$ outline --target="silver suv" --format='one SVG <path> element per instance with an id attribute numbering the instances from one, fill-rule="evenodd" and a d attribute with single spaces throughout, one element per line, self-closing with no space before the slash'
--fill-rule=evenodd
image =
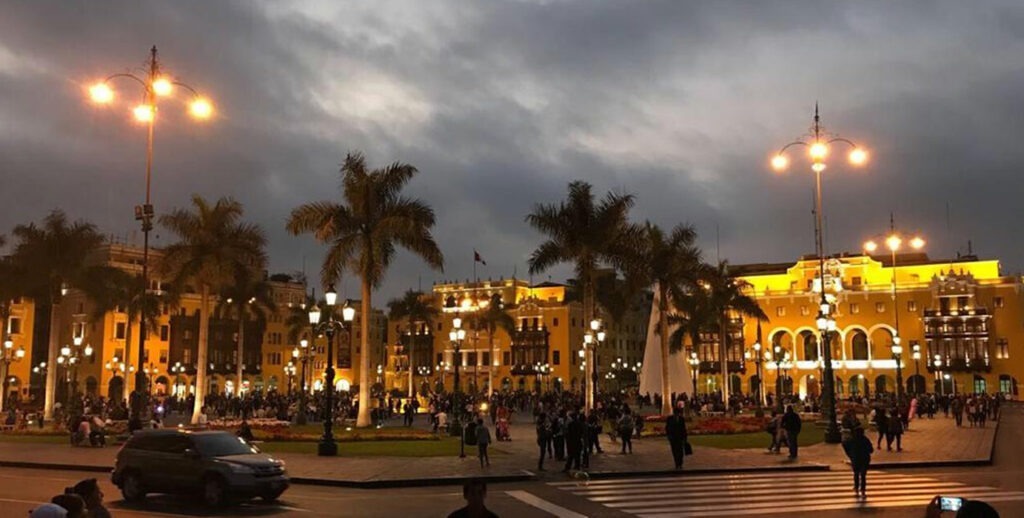
<path id="1" fill-rule="evenodd" d="M 203 502 L 210 506 L 221 506 L 230 501 L 259 497 L 268 501 L 274 501 L 290 486 L 283 461 L 262 453 L 255 447 L 228 432 L 218 431 L 189 432 L 170 429 L 166 430 L 143 430 L 133 434 L 118 453 L 111 481 L 121 489 L 124 499 L 129 502 L 143 500 L 148 493 L 176 493 L 201 495 Z"/>

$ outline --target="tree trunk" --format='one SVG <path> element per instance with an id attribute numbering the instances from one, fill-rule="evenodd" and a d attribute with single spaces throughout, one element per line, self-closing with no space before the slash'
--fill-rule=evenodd
<path id="1" fill-rule="evenodd" d="M 132 319 L 128 317 L 126 325 L 125 358 L 124 357 L 125 371 L 121 374 L 123 378 L 122 388 L 122 397 L 128 405 L 134 381 L 135 376 L 130 376 L 131 363 L 129 359 L 131 355 L 132 335 Z M 144 367 L 143 362 L 143 358 L 139 358 L 136 374 L 140 373 Z"/>
<path id="2" fill-rule="evenodd" d="M 203 408 L 207 385 L 208 328 L 209 324 L 209 308 L 210 286 L 204 283 L 201 289 L 200 312 L 196 366 L 195 391 L 195 398 L 191 421 L 193 425 L 198 424 L 200 414 Z"/>
<path id="3" fill-rule="evenodd" d="M 415 341 L 412 322 L 410 320 L 409 327 L 409 347 L 408 352 L 409 388 L 408 390 L 410 401 L 415 397 L 414 384 L 414 376 L 413 372 L 414 366 L 414 349 Z"/>
<path id="4" fill-rule="evenodd" d="M 361 320 L 361 345 L 359 383 L 359 400 L 357 420 L 357 427 L 365 427 L 371 425 L 370 412 L 369 367 L 370 363 L 369 342 L 369 325 L 372 310 L 371 299 L 371 286 L 364 276 L 362 281 Z"/>
<path id="5" fill-rule="evenodd" d="M 57 312 L 59 304 L 51 301 L 48 346 L 44 411 L 45 419 L 49 421 L 53 420 L 53 408 L 55 401 L 55 396 L 57 377 L 57 365 L 56 361 L 58 350 L 58 341 L 57 330 L 58 326 L 57 317 Z"/>
<path id="6" fill-rule="evenodd" d="M 671 414 L 674 402 L 671 397 L 671 387 L 669 379 L 669 342 L 667 316 L 666 308 L 668 307 L 667 295 L 667 288 L 664 288 L 660 282 L 658 285 L 658 292 L 659 302 L 658 306 L 659 316 L 659 322 L 661 365 L 662 403 L 661 413 L 664 415 Z"/>
<path id="7" fill-rule="evenodd" d="M 241 396 L 242 386 L 243 388 L 244 346 L 244 340 L 245 336 L 244 327 L 246 315 L 244 306 L 239 308 L 239 320 L 236 369 L 237 373 L 236 395 Z"/>
<path id="8" fill-rule="evenodd" d="M 587 349 L 584 356 L 586 363 L 586 368 L 583 377 L 586 382 L 586 389 L 584 397 L 585 409 L 590 410 L 594 408 L 596 402 L 594 401 L 595 387 L 591 386 L 594 382 L 592 375 L 594 371 L 596 358 L 597 340 L 595 335 L 590 345 Z M 583 302 L 584 309 L 583 320 L 583 324 L 585 332 L 590 332 L 590 322 L 596 314 L 595 307 L 594 279 L 592 270 L 584 274 L 585 279 L 583 289 L 584 293 Z"/>
<path id="9" fill-rule="evenodd" d="M 495 360 L 494 337 L 494 332 L 497 330 L 489 328 L 488 331 L 490 355 L 489 362 L 487 366 L 488 374 L 488 397 L 489 399 L 493 397 L 493 373 Z"/>

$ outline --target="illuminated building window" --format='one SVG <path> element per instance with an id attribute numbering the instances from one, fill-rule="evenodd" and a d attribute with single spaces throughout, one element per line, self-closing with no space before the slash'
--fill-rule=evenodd
<path id="1" fill-rule="evenodd" d="M 1004 304 L 1003 302 L 1003 298 L 1001 297 L 995 297 L 994 300 L 994 307 L 997 308 L 1002 308 Z"/>
<path id="2" fill-rule="evenodd" d="M 879 302 L 875 304 L 876 312 L 879 313 L 884 313 L 885 311 L 885 304 L 881 302 Z"/>
<path id="3" fill-rule="evenodd" d="M 1009 359 L 1008 343 L 1008 339 L 1002 338 L 997 341 L 996 358 L 999 359 Z"/>
<path id="4" fill-rule="evenodd" d="M 119 340 L 124 340 L 126 335 L 126 322 L 118 322 L 115 326 L 115 338 Z"/>
<path id="5" fill-rule="evenodd" d="M 910 312 L 916 312 L 917 310 L 917 306 L 916 301 L 911 300 L 907 302 L 907 311 Z"/>
<path id="6" fill-rule="evenodd" d="M 850 303 L 849 306 L 849 310 L 850 314 L 859 314 L 859 304 L 855 303 Z"/>
<path id="7" fill-rule="evenodd" d="M 777 316 L 781 317 L 785 316 L 785 308 L 784 306 L 780 306 L 776 308 L 776 312 Z"/>
<path id="8" fill-rule="evenodd" d="M 22 330 L 22 319 L 19 317 L 10 317 L 9 321 L 8 330 L 8 334 L 21 334 Z"/>

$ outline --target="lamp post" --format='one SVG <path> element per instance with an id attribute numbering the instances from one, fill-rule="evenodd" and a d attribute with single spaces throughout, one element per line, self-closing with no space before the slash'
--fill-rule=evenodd
<path id="1" fill-rule="evenodd" d="M 603 323 L 600 319 L 594 319 L 590 321 L 590 329 L 593 333 L 595 341 L 591 350 L 591 356 L 592 366 L 591 370 L 592 392 L 590 410 L 595 408 L 599 392 L 599 353 L 601 345 L 605 342 L 606 334 Z"/>
<path id="2" fill-rule="evenodd" d="M 593 370 L 591 366 L 593 356 L 592 351 L 595 338 L 594 334 L 591 330 L 587 330 L 584 334 L 584 341 L 583 348 L 580 352 L 582 374 L 581 381 L 582 388 L 584 399 L 584 409 L 587 413 L 593 406 L 594 402 L 593 397 L 597 390 L 591 390 L 590 386 L 596 384 L 596 377 L 591 378 L 590 374 Z"/>
<path id="3" fill-rule="evenodd" d="M 439 372 L 441 375 L 441 386 L 443 391 L 445 384 L 446 374 L 451 370 L 452 366 L 450 362 L 444 361 L 440 361 L 436 367 L 436 372 Z"/>
<path id="4" fill-rule="evenodd" d="M 142 271 L 143 298 L 148 297 L 148 285 L 149 234 L 153 227 L 154 208 L 151 202 L 151 183 L 155 126 L 158 100 L 171 95 L 177 86 L 188 91 L 192 96 L 189 111 L 195 119 L 209 119 L 213 113 L 212 105 L 209 100 L 203 97 L 193 88 L 163 73 L 161 65 L 157 57 L 157 50 L 154 45 L 151 49 L 146 72 L 140 76 L 130 72 L 113 74 L 89 88 L 91 99 L 98 104 L 108 104 L 114 100 L 114 91 L 110 85 L 113 80 L 123 78 L 132 80 L 142 87 L 144 102 L 133 109 L 133 113 L 137 121 L 147 125 L 147 143 L 145 181 L 146 185 L 144 205 L 135 207 L 135 219 L 140 222 L 144 237 Z M 146 321 L 143 314 L 140 318 L 140 328 L 138 346 L 138 376 L 136 382 L 136 390 L 140 390 L 144 384 L 142 368 L 145 355 Z M 139 420 L 144 404 L 143 398 L 139 397 L 132 406 L 133 417 Z"/>
<path id="5" fill-rule="evenodd" d="M 816 251 L 819 261 L 819 288 L 821 292 L 820 304 L 823 309 L 828 303 L 825 294 L 825 284 L 824 273 L 825 267 L 823 239 L 823 217 L 821 179 L 821 174 L 826 168 L 825 160 L 829 153 L 831 145 L 835 143 L 849 145 L 852 149 L 848 156 L 850 162 L 854 165 L 860 165 L 866 162 L 868 154 L 850 140 L 827 133 L 820 123 L 820 115 L 816 104 L 814 119 L 809 134 L 782 147 L 772 160 L 771 165 L 777 172 L 787 168 L 788 162 L 785 152 L 789 147 L 807 147 L 811 161 L 811 169 L 815 175 L 815 208 L 816 224 L 815 231 Z M 826 360 L 823 371 L 823 394 L 822 407 L 827 423 L 825 438 L 826 443 L 840 443 L 841 436 L 836 418 L 834 376 L 828 330 L 820 327 L 824 355 Z M 819 319 L 823 316 L 829 316 L 828 312 L 823 310 L 819 315 Z"/>
<path id="6" fill-rule="evenodd" d="M 695 398 L 698 393 L 698 381 L 700 370 L 700 361 L 696 352 L 691 350 L 689 359 L 687 360 L 691 370 L 691 378 L 693 386 L 693 394 Z"/>
<path id="7" fill-rule="evenodd" d="M 186 370 L 185 366 L 180 363 L 182 362 L 175 362 L 175 364 L 169 367 L 169 372 L 175 376 L 175 385 L 174 394 L 179 397 L 182 396 L 181 392 L 182 392 L 180 383 L 182 375 Z"/>
<path id="8" fill-rule="evenodd" d="M 763 359 L 761 353 L 762 346 L 760 342 L 760 323 L 758 326 L 758 340 L 752 345 L 751 349 L 745 353 L 746 360 L 755 362 L 756 371 L 755 375 L 757 378 L 757 383 L 754 388 L 754 395 L 757 406 L 759 410 L 763 407 L 762 372 L 761 366 Z"/>
<path id="9" fill-rule="evenodd" d="M 67 368 L 71 378 L 72 397 L 78 394 L 78 366 L 82 359 L 91 357 L 93 353 L 93 348 L 88 344 L 83 347 L 83 336 L 73 336 L 73 347 L 65 346 L 61 348 L 58 363 L 62 364 Z"/>
<path id="10" fill-rule="evenodd" d="M 935 354 L 933 360 L 933 364 L 935 372 L 935 377 L 936 381 L 939 386 L 940 395 L 945 395 L 944 386 L 944 382 L 942 377 L 942 373 L 941 369 L 943 362 L 939 354 Z"/>
<path id="11" fill-rule="evenodd" d="M 292 352 L 293 362 L 297 361 L 301 365 L 301 369 L 299 373 L 300 380 L 299 387 L 300 391 L 299 396 L 299 405 L 296 416 L 296 424 L 304 426 L 307 422 L 306 410 L 307 406 L 306 402 L 308 389 L 307 385 L 308 373 L 307 367 L 315 356 L 315 350 L 310 345 L 308 340 L 304 338 L 300 340 L 299 347 L 294 348 Z"/>
<path id="12" fill-rule="evenodd" d="M 465 427 L 462 418 L 462 414 L 464 410 L 461 405 L 460 371 L 460 367 L 463 362 L 461 352 L 461 348 L 466 336 L 466 331 L 462 327 L 462 319 L 456 315 L 452 322 L 452 328 L 449 333 L 449 337 L 453 351 L 454 374 L 453 401 L 453 426 L 460 431 L 460 458 L 465 458 Z"/>
<path id="13" fill-rule="evenodd" d="M 790 358 L 788 351 L 784 356 L 783 360 L 780 365 L 782 376 L 782 389 L 787 395 L 791 395 L 792 391 L 792 381 L 789 372 L 793 367 L 793 364 Z M 787 389 L 787 384 L 789 388 Z"/>
<path id="14" fill-rule="evenodd" d="M 911 349 L 912 347 L 912 358 L 915 363 L 915 376 L 914 378 L 915 382 L 913 388 L 913 392 L 915 395 L 921 393 L 921 387 L 918 386 L 918 382 L 922 379 L 920 378 L 919 365 L 919 361 L 921 358 L 920 346 L 917 342 L 912 342 Z"/>
<path id="15" fill-rule="evenodd" d="M 8 391 L 9 373 L 10 363 L 19 362 L 25 357 L 25 351 L 23 347 L 19 347 L 16 351 L 14 348 L 14 344 L 12 340 L 8 338 L 3 343 L 2 351 L 0 351 L 0 363 L 3 367 L 3 371 L 2 394 L 0 394 L 0 411 L 5 410 L 5 405 Z"/>
<path id="16" fill-rule="evenodd" d="M 337 456 L 337 446 L 333 434 L 334 408 L 334 380 L 335 374 L 334 363 L 334 335 L 338 330 L 349 333 L 349 342 L 351 346 L 351 328 L 355 313 L 355 309 L 346 302 L 342 310 L 342 321 L 336 320 L 333 312 L 337 299 L 337 294 L 331 285 L 325 293 L 326 315 L 326 320 L 322 320 L 322 312 L 315 303 L 309 312 L 309 319 L 314 337 L 323 333 L 327 338 L 327 363 L 325 371 L 325 394 L 323 434 L 318 444 L 317 455 L 322 456 Z"/>
<path id="17" fill-rule="evenodd" d="M 292 393 L 293 380 L 296 375 L 297 369 L 294 361 L 289 361 L 283 368 L 284 373 L 287 378 L 287 395 L 290 397 Z"/>
<path id="18" fill-rule="evenodd" d="M 122 380 L 126 380 L 128 372 L 129 373 L 135 372 L 135 367 L 127 365 L 126 363 L 120 360 L 118 356 L 114 356 L 111 360 L 104 365 L 105 369 L 111 372 L 111 377 L 122 376 Z M 127 396 L 125 389 L 127 384 L 123 381 L 122 384 L 122 398 L 126 398 Z M 61 360 L 58 357 L 58 362 Z"/>
<path id="19" fill-rule="evenodd" d="M 783 374 L 781 369 L 781 365 L 785 359 L 785 355 L 787 355 L 779 345 L 775 345 L 771 353 L 766 352 L 766 360 L 773 361 L 775 364 L 776 375 L 775 390 L 775 406 L 777 410 L 782 410 L 782 388 Z"/>

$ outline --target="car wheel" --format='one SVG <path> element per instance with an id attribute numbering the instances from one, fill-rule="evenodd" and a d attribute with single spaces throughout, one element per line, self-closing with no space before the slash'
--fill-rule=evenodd
<path id="1" fill-rule="evenodd" d="M 218 476 L 208 476 L 205 480 L 203 486 L 203 500 L 206 505 L 210 507 L 220 507 L 225 505 L 227 498 L 225 485 L 223 480 Z"/>
<path id="2" fill-rule="evenodd" d="M 125 501 L 132 502 L 137 502 L 146 499 L 146 492 L 139 474 L 135 472 L 128 472 L 123 475 L 121 487 L 122 495 Z"/>
<path id="3" fill-rule="evenodd" d="M 262 500 L 268 503 L 272 503 L 276 501 L 280 497 L 284 490 L 274 491 L 267 493 L 262 494 L 261 497 Z"/>

